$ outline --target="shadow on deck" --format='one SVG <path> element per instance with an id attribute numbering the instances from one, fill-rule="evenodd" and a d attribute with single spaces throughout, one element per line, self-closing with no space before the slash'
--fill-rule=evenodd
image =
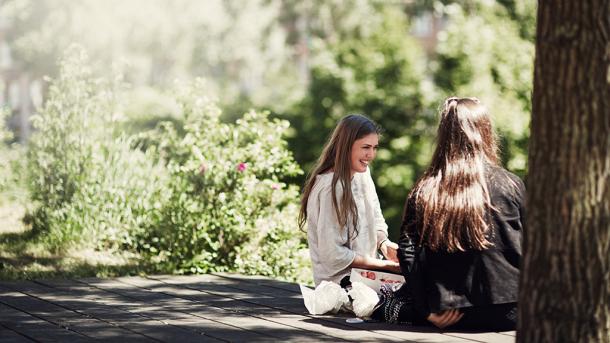
<path id="1" fill-rule="evenodd" d="M 395 342 L 515 342 L 515 332 L 470 333 L 441 331 L 425 327 L 413 327 L 370 322 L 354 324 L 345 322 L 350 315 L 310 316 L 304 306 L 298 285 L 262 277 L 231 274 L 208 274 L 210 275 L 175 276 L 124 277 L 111 279 L 87 278 L 0 282 L 0 342 L 56 341 L 65 342 L 78 342 L 99 339 L 109 341 L 134 342 L 177 342 L 271 342 L 284 341 L 307 342 Z"/>

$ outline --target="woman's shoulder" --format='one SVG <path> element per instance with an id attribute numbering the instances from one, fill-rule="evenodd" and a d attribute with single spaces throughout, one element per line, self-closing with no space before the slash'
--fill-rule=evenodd
<path id="1" fill-rule="evenodd" d="M 500 166 L 490 166 L 488 175 L 491 191 L 492 192 L 508 193 L 518 197 L 523 197 L 525 193 L 525 185 L 521 178 L 515 174 L 511 172 Z"/>
<path id="2" fill-rule="evenodd" d="M 329 185 L 331 184 L 334 173 L 332 172 L 325 172 L 327 173 L 318 174 L 316 177 L 315 185 L 321 185 L 319 186 L 325 185 Z"/>
<path id="3" fill-rule="evenodd" d="M 493 166 L 492 173 L 493 176 L 500 177 L 504 177 L 509 179 L 514 182 L 519 184 L 523 184 L 523 182 L 521 178 L 515 174 L 500 166 Z"/>
<path id="4" fill-rule="evenodd" d="M 328 173 L 318 174 L 316 177 L 314 185 L 312 189 L 312 194 L 317 194 L 326 192 L 330 192 L 333 177 L 333 173 L 331 172 L 326 172 Z"/>

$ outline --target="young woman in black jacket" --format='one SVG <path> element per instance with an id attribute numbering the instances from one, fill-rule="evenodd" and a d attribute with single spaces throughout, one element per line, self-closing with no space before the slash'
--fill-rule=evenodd
<path id="1" fill-rule="evenodd" d="M 427 320 L 439 327 L 499 330 L 511 330 L 515 328 L 518 279 L 522 252 L 521 245 L 525 214 L 525 186 L 518 177 L 499 166 L 496 138 L 486 108 L 475 98 L 452 98 L 446 100 L 441 111 L 436 148 L 430 165 L 408 196 L 404 210 L 398 254 L 401 270 L 408 282 L 396 293 L 386 292 L 382 304 L 375 313 L 376 318 L 392 322 L 417 322 Z"/>

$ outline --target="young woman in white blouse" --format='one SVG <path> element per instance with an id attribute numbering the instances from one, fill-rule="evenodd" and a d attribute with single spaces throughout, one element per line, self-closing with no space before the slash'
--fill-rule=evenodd
<path id="1" fill-rule="evenodd" d="M 361 115 L 348 115 L 340 120 L 326 145 L 317 163 L 309 175 L 304 187 L 298 221 L 301 229 L 307 224 L 308 241 L 316 286 L 325 280 L 334 282 L 344 286 L 348 285 L 351 268 L 386 270 L 399 273 L 400 269 L 397 257 L 397 244 L 388 240 L 387 227 L 381 211 L 377 193 L 367 165 L 376 157 L 380 128 L 371 120 Z M 377 259 L 377 251 L 381 252 L 386 259 Z"/>

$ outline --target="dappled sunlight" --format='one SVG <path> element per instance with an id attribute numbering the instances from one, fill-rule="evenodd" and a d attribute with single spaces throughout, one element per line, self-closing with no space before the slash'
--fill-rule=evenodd
<path id="1" fill-rule="evenodd" d="M 296 225 L 301 185 L 336 120 L 347 113 L 363 113 L 384 127 L 377 160 L 370 166 L 391 238 L 397 236 L 404 198 L 429 161 L 433 149 L 438 102 L 448 94 L 475 95 L 485 98 L 502 131 L 503 162 L 519 174 L 525 174 L 533 45 L 533 0 L 510 6 L 499 2 L 475 1 L 471 4 L 390 1 L 386 2 L 355 1 L 348 6 L 332 2 L 239 1 L 87 0 L 5 0 L 0 5 L 0 103 L 8 116 L 1 124 L 0 170 L 0 210 L 2 274 L 11 279 L 31 275 L 116 275 L 142 272 L 187 274 L 229 271 L 270 276 L 311 284 L 312 278 L 305 234 Z M 477 33 L 485 36 L 485 41 L 468 39 Z"/>
<path id="2" fill-rule="evenodd" d="M 481 341 L 514 342 L 514 332 L 498 333 L 441 332 L 430 327 L 408 327 L 368 321 L 356 325 L 345 321 L 353 316 L 348 314 L 314 316 L 308 315 L 298 291 L 298 286 L 262 277 L 250 277 L 232 274 L 190 276 L 124 277 L 113 279 L 84 278 L 68 280 L 64 279 L 9 282 L 0 282 L 0 321 L 8 328 L 42 341 L 60 337 L 71 341 L 78 337 L 105 339 L 121 338 L 130 341 L 147 338 L 165 342 L 181 340 L 188 341 L 246 341 L 250 342 L 295 341 L 335 342 L 340 341 L 375 342 L 402 342 L 406 341 L 429 342 L 468 342 Z M 293 286 L 297 286 L 295 291 L 288 290 Z M 36 327 L 46 330 L 31 330 Z"/>

